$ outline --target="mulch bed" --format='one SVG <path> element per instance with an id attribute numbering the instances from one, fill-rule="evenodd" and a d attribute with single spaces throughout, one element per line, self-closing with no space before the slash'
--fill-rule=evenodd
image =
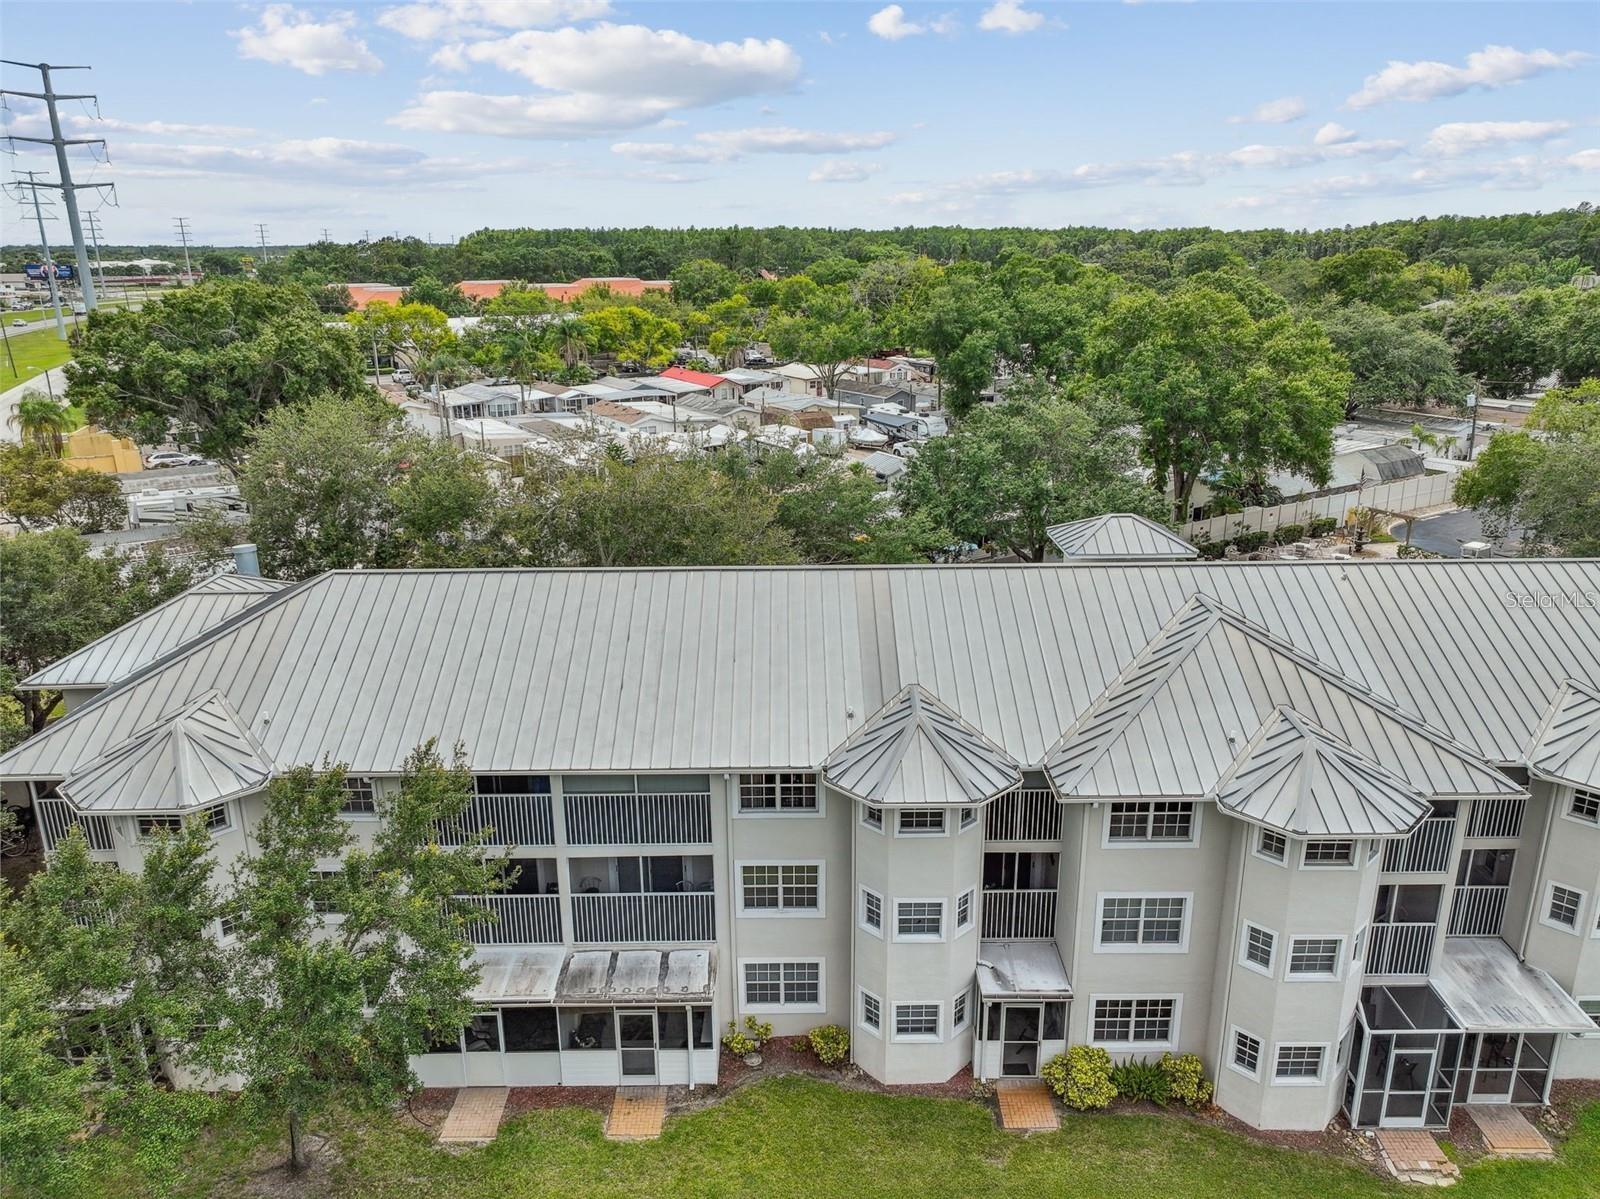
<path id="1" fill-rule="evenodd" d="M 969 1099 L 975 1095 L 974 1084 L 970 1067 L 964 1067 L 949 1079 L 937 1083 L 892 1085 L 879 1082 L 853 1066 L 832 1067 L 821 1064 L 811 1050 L 807 1036 L 775 1037 L 763 1044 L 761 1067 L 747 1066 L 742 1059 L 723 1049 L 719 1058 L 719 1083 L 705 1090 L 725 1095 L 762 1078 L 796 1074 L 821 1078 L 850 1089 L 884 1094 Z"/>

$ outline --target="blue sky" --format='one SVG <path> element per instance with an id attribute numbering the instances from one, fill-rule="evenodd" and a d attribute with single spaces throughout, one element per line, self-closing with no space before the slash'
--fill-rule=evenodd
<path id="1" fill-rule="evenodd" d="M 1233 227 L 1334 225 L 1424 214 L 1546 210 L 1600 197 L 1600 21 L 1592 4 L 1469 4 L 951 3 L 629 3 L 624 0 L 415 0 L 409 4 L 47 3 L 6 2 L 5 56 L 93 64 L 94 71 L 59 77 L 59 89 L 99 93 L 101 121 L 84 105 L 68 105 L 70 135 L 106 138 L 109 164 L 80 153 L 79 177 L 116 182 L 120 205 L 100 213 L 109 241 L 168 240 L 173 216 L 189 216 L 200 243 L 252 242 L 257 221 L 280 243 L 399 232 L 445 240 L 484 226 L 802 224 L 886 226 L 920 223 Z M 9 131 L 37 133 L 41 115 L 13 100 Z M 5 87 L 36 90 L 29 73 L 5 67 Z M 23 236 L 15 203 L 6 203 L 7 239 Z M 51 166 L 23 153 L 14 166 Z"/>

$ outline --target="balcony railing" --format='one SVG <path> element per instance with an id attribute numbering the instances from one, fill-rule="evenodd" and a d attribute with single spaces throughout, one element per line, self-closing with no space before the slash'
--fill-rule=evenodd
<path id="1" fill-rule="evenodd" d="M 1045 889 L 1000 889 L 983 891 L 981 935 L 984 939 L 1003 940 L 1023 940 L 1050 939 L 1055 936 L 1057 889 Z"/>
<path id="2" fill-rule="evenodd" d="M 546 846 L 554 844 L 552 804 L 549 794 L 499 794 L 474 796 L 461 816 L 436 825 L 440 843 L 446 845 L 459 845 L 486 829 L 490 830 L 486 844 L 493 847 Z"/>
<path id="3" fill-rule="evenodd" d="M 709 844 L 711 840 L 710 797 L 706 792 L 657 794 L 570 794 L 563 797 L 568 845 L 632 845 Z"/>
<path id="4" fill-rule="evenodd" d="M 1437 926 L 1435 922 L 1375 924 L 1370 927 L 1365 973 L 1375 975 L 1427 975 L 1431 961 L 1431 951 Z"/>
<path id="5" fill-rule="evenodd" d="M 1061 834 L 1061 805 L 1048 789 L 1021 789 L 1005 795 L 988 805 L 985 815 L 985 838 L 990 841 L 1059 841 Z"/>
<path id="6" fill-rule="evenodd" d="M 473 943 L 481 945 L 533 945 L 562 943 L 559 895 L 474 895 L 456 897 L 463 904 L 493 913 L 495 920 L 476 922 L 468 926 L 468 937 Z"/>
<path id="7" fill-rule="evenodd" d="M 1466 836 L 1477 838 L 1513 839 L 1520 836 L 1526 803 L 1522 798 L 1479 799 L 1471 805 Z"/>
<path id="8" fill-rule="evenodd" d="M 53 851 L 74 824 L 81 828 L 90 849 L 103 852 L 113 852 L 114 846 L 110 817 L 75 814 L 65 800 L 58 799 L 39 799 L 35 804 L 45 851 Z"/>
<path id="9" fill-rule="evenodd" d="M 1500 936 L 1509 887 L 1504 885 L 1463 885 L 1455 887 L 1449 927 L 1449 936 Z"/>
<path id="10" fill-rule="evenodd" d="M 572 896 L 573 940 L 580 943 L 624 944 L 646 942 L 710 942 L 715 940 L 715 895 L 711 892 L 662 892 L 615 894 L 578 894 Z"/>
<path id="11" fill-rule="evenodd" d="M 1428 817 L 1404 840 L 1391 840 L 1384 846 L 1383 871 L 1399 873 L 1436 873 L 1450 870 L 1452 862 L 1451 850 L 1454 834 L 1455 816 Z"/>

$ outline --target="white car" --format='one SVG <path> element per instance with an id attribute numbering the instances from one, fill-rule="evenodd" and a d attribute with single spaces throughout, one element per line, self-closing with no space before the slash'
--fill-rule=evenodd
<path id="1" fill-rule="evenodd" d="M 178 451 L 157 451 L 148 455 L 145 460 L 146 467 L 152 469 L 183 466 L 194 466 L 203 465 L 205 461 L 202 457 L 196 455 Z"/>
<path id="2" fill-rule="evenodd" d="M 27 327 L 28 322 L 20 318 L 18 319 L 14 319 L 11 323 L 12 327 Z"/>

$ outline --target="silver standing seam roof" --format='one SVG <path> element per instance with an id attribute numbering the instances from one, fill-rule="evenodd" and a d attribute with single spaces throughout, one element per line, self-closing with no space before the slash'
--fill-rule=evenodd
<path id="1" fill-rule="evenodd" d="M 1514 952 L 1499 938 L 1450 937 L 1445 940 L 1437 967 L 1430 973 L 1429 984 L 1467 1032 L 1594 1032 L 1595 1023 L 1546 971 L 1518 960 Z"/>
<path id="2" fill-rule="evenodd" d="M 1032 769 L 1194 596 L 1237 617 L 1212 623 L 1192 653 L 1210 667 L 1177 674 L 1138 728 L 1147 762 L 1129 765 L 1130 782 L 1162 792 L 1182 766 L 1203 796 L 1238 754 L 1225 733 L 1247 739 L 1274 707 L 1285 704 L 1415 784 L 1400 756 L 1425 756 L 1462 791 L 1495 794 L 1509 784 L 1478 761 L 1521 765 L 1563 679 L 1600 681 L 1600 631 L 1595 610 L 1577 603 L 1525 604 L 1520 597 L 1600 594 L 1600 561 L 1533 559 L 1453 561 L 1095 564 L 1057 570 L 1033 566 L 333 572 L 277 593 L 150 663 L 0 758 L 0 777 L 58 780 L 198 697 L 219 690 L 276 770 L 331 759 L 359 774 L 398 774 L 409 751 L 428 738 L 464 743 L 470 768 L 487 773 L 814 770 L 895 693 L 916 682 L 1017 762 Z"/>
<path id="3" fill-rule="evenodd" d="M 20 690 L 31 690 L 109 686 L 150 664 L 172 649 L 215 628 L 233 616 L 255 606 L 289 585 L 280 581 L 230 573 L 209 578 L 17 683 Z"/>
<path id="4" fill-rule="evenodd" d="M 1112 513 L 1049 526 L 1045 532 L 1067 561 L 1173 561 L 1199 558 L 1198 549 L 1166 527 L 1140 515 L 1128 513 Z"/>
<path id="5" fill-rule="evenodd" d="M 1538 732 L 1529 755 L 1529 770 L 1540 776 L 1583 788 L 1600 788 L 1600 690 L 1569 678 L 1562 683 Z"/>

